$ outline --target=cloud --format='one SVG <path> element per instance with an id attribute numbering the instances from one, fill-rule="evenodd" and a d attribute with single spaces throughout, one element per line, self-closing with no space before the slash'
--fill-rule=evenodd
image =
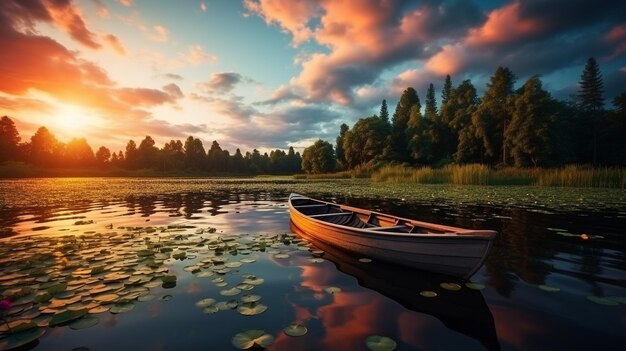
<path id="1" fill-rule="evenodd" d="M 520 2 L 514 2 L 501 8 L 493 10 L 489 13 L 487 21 L 480 27 L 472 29 L 466 42 L 471 45 L 478 46 L 513 42 L 540 34 L 545 27 L 539 18 L 528 17 L 524 18 L 520 12 L 521 8 Z"/>
<path id="2" fill-rule="evenodd" d="M 133 4 L 133 0 L 118 0 L 119 3 L 127 7 L 131 7 Z"/>
<path id="3" fill-rule="evenodd" d="M 287 0 L 244 0 L 244 5 L 247 10 L 262 17 L 267 24 L 278 24 L 284 31 L 293 34 L 293 44 L 297 45 L 309 39 L 312 35 L 312 30 L 308 27 L 308 23 L 320 8 L 318 2 L 314 0 L 295 1 Z"/>
<path id="4" fill-rule="evenodd" d="M 197 87 L 207 93 L 227 93 L 233 90 L 236 85 L 242 81 L 246 82 L 251 81 L 240 74 L 235 72 L 220 72 L 211 74 L 208 82 L 198 83 Z"/>
<path id="5" fill-rule="evenodd" d="M 283 10 L 284 2 L 276 0 L 246 1 L 246 8 L 265 19 L 266 23 L 278 23 L 284 31 L 291 33 L 296 44 L 309 37 L 328 49 L 328 52 L 317 52 L 300 59 L 302 68 L 301 72 L 289 82 L 292 90 L 304 99 L 313 102 L 329 101 L 344 105 L 353 103 L 354 91 L 357 87 L 374 83 L 383 71 L 392 66 L 416 59 L 424 59 L 437 50 L 431 46 L 440 40 L 447 40 L 479 23 L 483 17 L 472 2 L 441 3 L 436 1 L 413 5 L 383 0 L 363 0 L 356 6 L 349 0 L 305 2 L 298 10 Z M 307 25 L 314 23 L 313 28 Z"/>
<path id="6" fill-rule="evenodd" d="M 301 97 L 293 91 L 291 87 L 286 85 L 282 85 L 273 92 L 270 98 L 256 103 L 256 104 L 261 105 L 274 105 L 289 101 L 301 100 Z"/>
<path id="7" fill-rule="evenodd" d="M 152 27 L 153 28 L 153 32 L 151 33 L 150 38 L 151 39 L 157 42 L 167 42 L 169 33 L 168 29 L 164 26 L 159 24 L 157 24 Z"/>
<path id="8" fill-rule="evenodd" d="M 173 83 L 171 83 L 166 85 L 161 89 L 167 93 L 174 99 L 178 99 L 183 97 L 183 94 L 179 86 Z"/>
<path id="9" fill-rule="evenodd" d="M 70 34 L 71 38 L 92 49 L 98 49 L 102 46 L 96 41 L 96 35 L 88 29 L 78 7 L 74 5 L 72 1 L 60 1 L 46 0 L 44 2 L 53 21 L 57 26 L 69 34 Z"/>
<path id="10" fill-rule="evenodd" d="M 200 4 L 200 8 L 202 12 L 207 12 L 208 8 L 205 2 L 201 2 Z"/>
<path id="11" fill-rule="evenodd" d="M 126 50 L 122 43 L 121 42 L 118 37 L 112 34 L 108 34 L 104 36 L 104 39 L 116 53 L 122 56 L 126 55 Z"/>
<path id="12" fill-rule="evenodd" d="M 179 81 L 185 79 L 180 75 L 172 73 L 166 73 L 162 75 L 160 75 L 164 78 L 173 80 L 177 80 Z"/>
<path id="13" fill-rule="evenodd" d="M 213 63 L 217 61 L 217 56 L 214 55 L 205 51 L 201 45 L 191 45 L 188 49 L 188 53 L 182 55 L 186 60 L 188 62 L 194 65 L 198 65 L 208 63 Z"/>

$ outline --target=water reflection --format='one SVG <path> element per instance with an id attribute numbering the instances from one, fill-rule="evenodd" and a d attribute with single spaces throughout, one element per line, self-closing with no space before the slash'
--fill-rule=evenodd
<path id="1" fill-rule="evenodd" d="M 333 262 L 339 270 L 356 278 L 360 285 L 376 291 L 398 302 L 407 308 L 413 311 L 430 315 L 438 319 L 450 329 L 464 334 L 478 340 L 489 350 L 499 350 L 500 346 L 497 339 L 493 317 L 480 291 L 463 287 L 458 291 L 452 291 L 441 288 L 440 283 L 451 281 L 451 277 L 414 270 L 399 266 L 376 261 L 366 264 L 359 262 L 357 257 L 349 253 L 326 244 L 303 232 L 291 222 L 291 231 L 307 239 L 324 252 L 323 257 Z M 437 298 L 428 298 L 417 295 L 422 291 L 433 291 L 437 292 Z M 458 281 L 461 286 L 464 282 Z"/>

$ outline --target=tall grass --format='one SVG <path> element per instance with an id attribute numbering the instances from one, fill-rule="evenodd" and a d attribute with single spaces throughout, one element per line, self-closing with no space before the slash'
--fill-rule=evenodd
<path id="1" fill-rule="evenodd" d="M 552 169 L 534 168 L 530 169 L 518 168 L 506 168 L 494 170 L 485 165 L 477 164 L 468 164 L 466 165 L 448 165 L 443 168 L 435 169 L 428 167 L 413 168 L 401 166 L 385 166 L 372 174 L 372 180 L 377 182 L 435 184 L 448 183 L 462 185 L 531 185 L 546 186 L 626 188 L 626 170 L 617 168 L 595 168 L 579 166 L 567 166 L 562 168 Z"/>

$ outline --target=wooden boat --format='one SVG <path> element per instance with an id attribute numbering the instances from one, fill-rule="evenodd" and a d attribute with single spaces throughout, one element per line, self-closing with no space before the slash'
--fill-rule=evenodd
<path id="1" fill-rule="evenodd" d="M 289 210 L 292 223 L 305 233 L 321 241 L 359 254 L 365 257 L 389 262 L 405 266 L 467 279 L 473 275 L 482 265 L 491 247 L 496 231 L 466 229 L 418 221 L 333 203 L 313 199 L 297 194 L 290 194 L 289 199 Z"/>
<path id="2" fill-rule="evenodd" d="M 354 254 L 323 242 L 305 233 L 291 222 L 291 228 L 292 232 L 308 240 L 318 249 L 323 251 L 322 257 L 335 264 L 337 269 L 356 278 L 361 286 L 374 290 L 399 303 L 409 310 L 430 315 L 440 320 L 447 328 L 463 334 L 478 341 L 487 349 L 493 351 L 501 349 L 496 332 L 494 318 L 481 292 L 476 290 L 464 287 L 457 291 L 452 291 L 444 289 L 439 285 L 443 282 L 457 282 L 462 285 L 462 282 L 448 276 L 435 273 L 422 271 L 377 260 L 366 264 L 360 263 Z M 432 299 L 418 296 L 419 291 L 436 291 L 438 298 Z"/>

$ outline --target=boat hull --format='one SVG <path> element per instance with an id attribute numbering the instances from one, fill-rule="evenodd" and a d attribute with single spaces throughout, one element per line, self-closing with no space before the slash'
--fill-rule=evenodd
<path id="1" fill-rule="evenodd" d="M 375 232 L 371 230 L 338 225 L 309 217 L 290 205 L 290 214 L 293 224 L 305 233 L 325 243 L 362 255 L 367 258 L 381 260 L 409 267 L 467 279 L 477 271 L 484 261 L 492 245 L 492 238 L 441 234 L 425 235 L 413 235 Z"/>

